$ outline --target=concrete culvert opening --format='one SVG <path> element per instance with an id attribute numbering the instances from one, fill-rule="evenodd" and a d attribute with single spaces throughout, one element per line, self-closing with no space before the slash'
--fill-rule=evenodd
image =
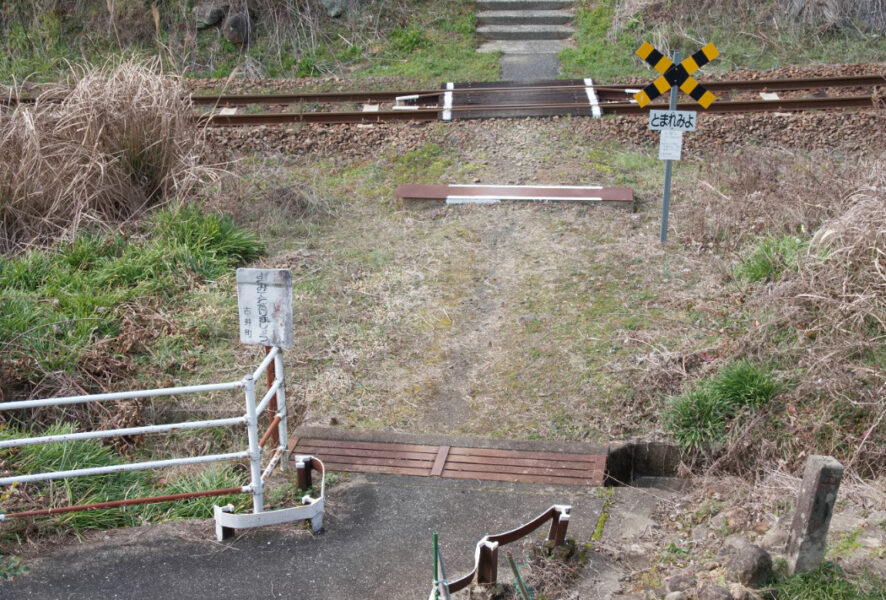
<path id="1" fill-rule="evenodd" d="M 680 481 L 676 478 L 681 458 L 681 453 L 678 447 L 664 442 L 647 441 L 643 442 L 629 442 L 610 445 L 606 463 L 605 486 L 662 487 L 680 487 Z"/>

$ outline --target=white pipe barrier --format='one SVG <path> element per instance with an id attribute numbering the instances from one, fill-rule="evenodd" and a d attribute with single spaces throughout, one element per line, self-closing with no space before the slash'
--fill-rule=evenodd
<path id="1" fill-rule="evenodd" d="M 223 383 L 152 389 L 0 403 L 0 411 L 5 411 L 95 402 L 204 393 L 242 388 L 245 396 L 245 414 L 240 417 L 82 432 L 13 439 L 0 441 L 0 449 L 50 443 L 71 442 L 94 439 L 246 424 L 249 449 L 240 452 L 129 463 L 100 467 L 12 476 L 0 478 L 0 485 L 40 481 L 141 470 L 155 469 L 192 464 L 199 464 L 248 458 L 250 463 L 250 485 L 242 487 L 243 492 L 251 493 L 253 498 L 253 514 L 232 514 L 233 507 L 215 507 L 216 531 L 218 538 L 233 529 L 289 522 L 296 520 L 311 519 L 315 532 L 322 528 L 322 514 L 325 503 L 325 469 L 323 473 L 320 498 L 302 497 L 303 506 L 264 512 L 263 491 L 264 482 L 277 466 L 284 471 L 288 458 L 287 414 L 282 350 L 274 346 L 254 372 L 237 381 Z M 279 441 L 266 468 L 262 471 L 261 460 L 262 449 L 259 445 L 258 420 L 275 396 L 278 400 L 276 413 L 270 418 L 279 417 L 277 428 Z M 274 383 L 256 406 L 255 381 L 274 363 Z M 0 521 L 5 520 L 5 515 L 0 513 Z M 299 457 L 302 461 L 313 458 L 309 457 Z"/>

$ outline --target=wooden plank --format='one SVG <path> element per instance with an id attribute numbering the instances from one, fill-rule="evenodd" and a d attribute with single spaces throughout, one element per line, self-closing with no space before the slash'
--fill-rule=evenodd
<path id="1" fill-rule="evenodd" d="M 375 442 L 346 441 L 305 438 L 300 441 L 301 444 L 321 447 L 354 448 L 367 449 L 396 450 L 416 452 L 424 452 L 436 455 L 439 446 L 418 445 L 410 444 L 400 444 Z"/>
<path id="2" fill-rule="evenodd" d="M 361 457 L 388 458 L 399 458 L 409 460 L 419 460 L 426 461 L 430 464 L 434 460 L 435 454 L 391 451 L 342 448 L 326 448 L 318 446 L 313 446 L 301 445 L 297 447 L 297 451 L 304 454 L 314 453 L 320 456 L 331 455 Z"/>
<path id="3" fill-rule="evenodd" d="M 559 468 L 581 470 L 593 469 L 597 465 L 594 463 L 579 461 L 559 461 L 539 459 L 531 459 L 520 457 L 506 458 L 460 455 L 451 455 L 449 458 L 449 464 L 458 463 L 466 463 L 490 465 L 504 465 L 549 468 Z"/>
<path id="4" fill-rule="evenodd" d="M 571 485 L 594 486 L 601 486 L 603 482 L 603 477 L 595 478 L 575 478 L 543 476 L 537 476 L 481 472 L 459 471 L 452 471 L 444 470 L 442 477 L 449 478 L 487 480 L 510 482 L 539 483 L 543 483 L 555 485 Z"/>
<path id="5" fill-rule="evenodd" d="M 512 457 L 521 457 L 529 459 L 541 459 L 559 461 L 573 461 L 580 462 L 597 463 L 603 460 L 605 463 L 605 456 L 601 454 L 587 454 L 544 452 L 475 448 L 453 447 L 450 452 L 450 456 L 483 456 L 509 458 Z"/>
<path id="6" fill-rule="evenodd" d="M 430 473 L 431 476 L 439 477 L 442 473 L 450 450 L 450 446 L 440 446 Z"/>
<path id="7" fill-rule="evenodd" d="M 324 463 L 328 461 L 338 464 L 368 465 L 417 468 L 430 472 L 432 464 L 430 461 L 408 460 L 400 458 L 386 458 L 364 457 L 344 456 L 332 454 L 317 455 Z"/>
<path id="8" fill-rule="evenodd" d="M 324 462 L 328 470 L 335 471 L 361 472 L 383 474 L 423 476 L 428 476 L 428 469 L 405 468 L 371 465 L 353 465 L 344 463 Z"/>
<path id="9" fill-rule="evenodd" d="M 576 469 L 548 468 L 529 466 L 469 464 L 448 462 L 446 466 L 446 471 L 477 471 L 514 474 L 539 475 L 549 475 L 557 477 L 576 477 L 580 478 L 592 476 L 593 469 Z"/>
<path id="10" fill-rule="evenodd" d="M 312 454 L 321 458 L 330 470 L 417 476 L 439 476 L 452 478 L 564 485 L 603 486 L 606 457 L 600 454 L 565 453 L 423 445 L 302 438 L 290 440 L 290 448 L 294 454 Z"/>

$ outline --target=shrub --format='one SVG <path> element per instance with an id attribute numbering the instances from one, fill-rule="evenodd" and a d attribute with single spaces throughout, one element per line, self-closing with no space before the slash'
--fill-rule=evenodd
<path id="1" fill-rule="evenodd" d="M 58 90 L 46 90 L 33 105 L 19 105 L 9 113 L 0 113 L 0 144 L 4 149 L 4 160 L 0 162 L 0 251 L 15 251 L 33 243 L 47 244 L 57 239 L 73 239 L 80 227 L 114 226 L 178 196 L 185 198 L 200 175 L 208 172 L 197 167 L 200 146 L 186 90 L 178 79 L 161 75 L 158 63 L 131 60 L 118 65 L 86 69 L 73 75 L 72 89 L 57 104 Z"/>

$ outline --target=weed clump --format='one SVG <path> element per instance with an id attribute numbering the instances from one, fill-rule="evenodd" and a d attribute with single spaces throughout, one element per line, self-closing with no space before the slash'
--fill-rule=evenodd
<path id="1" fill-rule="evenodd" d="M 123 499 L 238 487 L 242 486 L 246 475 L 235 466 L 215 466 L 193 473 L 170 474 L 165 480 L 147 471 L 132 471 L 26 484 L 13 490 L 3 504 L 6 513 L 50 507 L 97 503 Z M 244 495 L 197 498 L 191 500 L 60 514 L 53 520 L 54 526 L 77 531 L 135 526 L 147 521 L 205 518 L 211 515 L 213 504 L 233 503 L 238 506 L 244 504 Z M 103 446 L 100 440 L 77 441 L 34 445 L 0 451 L 0 464 L 18 474 L 25 474 L 112 466 L 124 462 L 111 446 Z M 44 433 L 48 435 L 72 434 L 77 430 L 72 424 L 51 425 Z M 0 439 L 13 439 L 27 434 L 15 428 L 1 428 Z"/>
<path id="2" fill-rule="evenodd" d="M 833 563 L 825 563 L 820 568 L 808 573 L 799 573 L 793 576 L 780 578 L 775 587 L 779 598 L 786 600 L 829 600 L 836 599 L 859 600 L 886 600 L 886 594 L 883 581 L 873 575 L 849 578 L 840 567 Z"/>
<path id="3" fill-rule="evenodd" d="M 36 393 L 50 395 L 63 390 L 77 395 L 85 389 L 109 390 L 115 380 L 126 379 L 135 369 L 132 356 L 149 352 L 151 340 L 171 332 L 171 322 L 155 314 L 158 299 L 174 306 L 193 284 L 220 277 L 235 266 L 247 263 L 262 255 L 264 248 L 258 237 L 234 225 L 229 217 L 203 213 L 193 204 L 179 210 L 163 210 L 153 216 L 133 238 L 125 235 L 84 234 L 52 251 L 35 249 L 13 258 L 0 258 L 0 357 L 5 367 L 0 374 L 0 401 L 14 389 L 18 397 Z M 103 416 L 97 408 L 85 408 L 79 419 L 90 422 Z M 113 426 L 123 426 L 118 417 L 126 411 L 115 411 Z M 33 414 L 27 418 L 45 422 L 48 415 Z"/>
<path id="4" fill-rule="evenodd" d="M 672 399 L 664 414 L 664 423 L 685 450 L 708 450 L 712 444 L 725 441 L 732 423 L 744 412 L 752 412 L 765 405 L 780 392 L 781 386 L 773 377 L 768 369 L 745 360 L 739 360 L 726 365 L 713 377 L 700 383 L 686 393 Z"/>
<path id="5" fill-rule="evenodd" d="M 753 246 L 751 250 L 736 267 L 734 273 L 736 278 L 750 283 L 776 280 L 781 273 L 786 270 L 796 271 L 799 260 L 808 247 L 808 240 L 804 240 L 791 236 L 766 236 Z"/>
<path id="6" fill-rule="evenodd" d="M 72 74 L 72 87 L 58 103 L 59 89 L 44 91 L 33 105 L 19 104 L 10 112 L 0 113 L 0 144 L 4 149 L 4 160 L 0 162 L 0 252 L 18 251 L 32 244 L 46 245 L 56 240 L 73 240 L 80 228 L 113 228 L 154 206 L 187 196 L 205 170 L 197 166 L 201 143 L 191 116 L 191 104 L 180 80 L 160 74 L 158 63 L 131 60 L 112 67 L 88 68 Z"/>

